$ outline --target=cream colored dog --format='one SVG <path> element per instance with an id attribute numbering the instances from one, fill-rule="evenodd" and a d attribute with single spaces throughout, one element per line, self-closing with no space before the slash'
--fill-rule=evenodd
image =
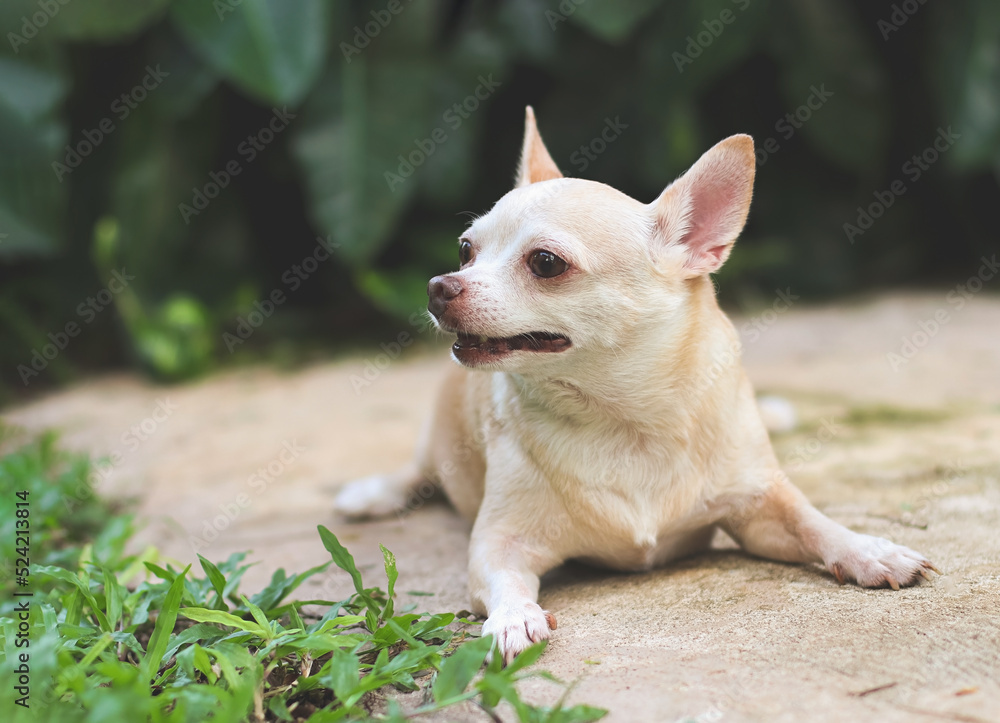
<path id="1" fill-rule="evenodd" d="M 884 539 L 853 532 L 818 512 L 780 469 L 738 355 L 738 335 L 717 304 L 709 275 L 723 264 L 745 222 L 751 201 L 755 162 L 752 138 L 739 134 L 717 144 L 651 204 L 643 204 L 601 183 L 563 177 L 544 146 L 529 107 L 517 184 L 486 215 L 475 220 L 460 239 L 461 270 L 431 279 L 429 309 L 442 330 L 458 334 L 451 353 L 459 365 L 448 374 L 415 466 L 397 473 L 353 482 L 337 496 L 337 508 L 351 516 L 387 514 L 404 506 L 413 489 L 427 479 L 440 484 L 461 514 L 474 521 L 469 556 L 469 582 L 473 608 L 488 615 L 482 632 L 493 634 L 505 661 L 551 633 L 556 620 L 537 604 L 539 576 L 572 557 L 623 570 L 643 570 L 706 549 L 719 526 L 751 554 L 786 562 L 821 563 L 840 581 L 852 580 L 865 587 L 912 585 L 935 568 L 922 555 Z"/>

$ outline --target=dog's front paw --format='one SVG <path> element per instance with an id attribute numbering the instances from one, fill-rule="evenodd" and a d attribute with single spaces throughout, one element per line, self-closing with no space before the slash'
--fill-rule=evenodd
<path id="1" fill-rule="evenodd" d="M 510 663 L 514 657 L 535 643 L 548 639 L 552 630 L 556 629 L 556 621 L 554 615 L 542 609 L 538 604 L 529 601 L 519 605 L 517 604 L 495 610 L 483 625 L 482 632 L 484 636 L 490 634 L 494 635 L 494 648 L 501 655 L 505 665 Z"/>
<path id="2" fill-rule="evenodd" d="M 855 534 L 851 543 L 834 559 L 827 562 L 826 566 L 841 584 L 851 580 L 863 587 L 881 587 L 888 586 L 895 590 L 915 584 L 921 579 L 930 579 L 928 571 L 939 572 L 924 556 L 906 547 L 895 544 L 886 539 L 862 534 Z"/>
<path id="3" fill-rule="evenodd" d="M 345 516 L 354 518 L 379 517 L 389 515 L 405 507 L 407 501 L 405 493 L 386 476 L 377 475 L 349 482 L 334 498 L 334 508 Z"/>

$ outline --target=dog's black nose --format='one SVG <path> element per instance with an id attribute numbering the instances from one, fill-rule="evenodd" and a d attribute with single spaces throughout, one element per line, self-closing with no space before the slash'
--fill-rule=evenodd
<path id="1" fill-rule="evenodd" d="M 461 294 L 463 290 L 463 286 L 460 280 L 451 275 L 441 275 L 431 279 L 428 285 L 428 294 L 429 298 L 428 309 L 435 317 L 440 317 L 444 312 L 449 302 Z"/>

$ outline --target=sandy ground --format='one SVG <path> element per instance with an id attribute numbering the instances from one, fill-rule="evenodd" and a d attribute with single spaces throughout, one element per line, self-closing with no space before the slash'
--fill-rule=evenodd
<path id="1" fill-rule="evenodd" d="M 793 402 L 802 421 L 797 431 L 775 437 L 778 453 L 794 479 L 824 512 L 857 530 L 889 537 L 926 553 L 944 573 L 933 582 L 898 592 L 841 586 L 821 570 L 750 559 L 720 538 L 717 551 L 645 574 L 619 575 L 574 565 L 559 570 L 544 581 L 541 604 L 558 615 L 559 626 L 542 665 L 565 680 L 581 679 L 570 699 L 610 708 L 609 721 L 848 721 L 1000 721 L 1000 299 L 981 293 L 959 310 L 941 293 L 889 297 L 743 318 L 746 365 L 759 390 L 781 394 Z M 186 386 L 158 388 L 130 376 L 92 380 L 2 415 L 27 429 L 58 428 L 68 446 L 119 460 L 102 468 L 101 493 L 135 499 L 146 524 L 141 537 L 177 561 L 193 562 L 196 552 L 220 560 L 234 551 L 254 549 L 249 586 L 260 586 L 278 566 L 293 573 L 329 559 L 316 534 L 316 524 L 328 525 L 350 547 L 373 583 L 379 581 L 379 541 L 399 556 L 401 603 L 435 611 L 465 609 L 467 526 L 442 504 L 430 502 L 405 517 L 351 525 L 330 511 L 333 492 L 350 478 L 393 468 L 407 460 L 445 363 L 442 350 L 411 348 L 380 371 L 378 353 L 283 374 L 267 368 L 229 372 Z M 348 576 L 333 570 L 300 596 L 339 599 L 351 591 Z M 558 693 L 548 683 L 532 682 L 524 690 L 537 701 L 553 701 Z M 942 310 L 949 316 L 934 332 L 929 322 Z M 354 382 L 367 371 L 371 383 L 356 390 Z"/>

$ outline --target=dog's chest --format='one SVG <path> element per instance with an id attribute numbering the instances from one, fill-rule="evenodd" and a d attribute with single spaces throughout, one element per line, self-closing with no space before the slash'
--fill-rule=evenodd
<path id="1" fill-rule="evenodd" d="M 577 543 L 587 547 L 587 557 L 608 558 L 604 561 L 617 567 L 638 568 L 649 567 L 661 556 L 664 540 L 673 534 L 691 528 L 704 514 L 699 481 L 681 447 L 650 443 L 631 434 L 603 428 L 578 429 L 550 431 L 532 455 L 548 485 L 561 500 L 577 531 Z"/>

